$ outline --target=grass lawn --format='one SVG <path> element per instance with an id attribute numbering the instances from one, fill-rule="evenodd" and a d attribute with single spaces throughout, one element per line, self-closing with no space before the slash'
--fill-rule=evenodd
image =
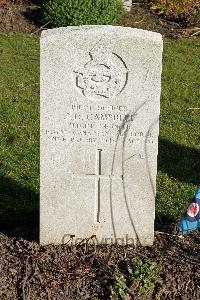
<path id="1" fill-rule="evenodd" d="M 38 219 L 39 193 L 39 38 L 13 34 L 0 34 L 0 113 L 1 117 L 0 126 L 0 215 L 3 226 L 16 226 L 22 219 L 27 218 L 32 225 L 37 225 Z M 195 184 L 200 180 L 200 122 L 198 118 L 200 111 L 196 109 L 199 105 L 200 93 L 200 79 L 199 75 L 200 57 L 200 40 L 166 40 L 164 46 L 160 127 L 157 187 L 156 212 L 158 222 L 165 223 L 172 221 L 178 221 L 193 193 Z"/>
<path id="2" fill-rule="evenodd" d="M 21 35 L 5 34 L 0 34 L 0 41 L 0 113 L 1 117 L 0 128 L 0 177 L 0 212 L 1 226 L 6 227 L 12 227 L 14 221 L 14 226 L 18 226 L 23 218 L 27 219 L 31 222 L 37 223 L 39 200 L 38 192 L 39 190 L 39 42 L 38 38 L 33 38 Z"/>

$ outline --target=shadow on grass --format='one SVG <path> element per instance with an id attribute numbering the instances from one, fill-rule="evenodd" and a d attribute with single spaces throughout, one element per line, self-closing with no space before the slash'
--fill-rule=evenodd
<path id="1" fill-rule="evenodd" d="M 19 237 L 38 242 L 39 238 L 39 194 L 36 192 L 28 188 L 19 185 L 10 178 L 0 177 L 0 203 L 1 207 L 0 212 L 0 232 L 1 232 L 11 237 Z"/>
<path id="2" fill-rule="evenodd" d="M 179 181 L 187 184 L 191 184 L 196 185 L 200 183 L 200 152 L 199 148 L 192 148 L 180 145 L 180 144 L 173 143 L 163 138 L 159 138 L 158 163 L 158 170 L 166 174 L 173 179 L 179 180 Z M 174 231 L 177 225 L 177 221 L 169 214 L 165 213 L 163 214 L 156 214 L 155 221 L 155 226 L 156 230 L 166 231 L 170 232 Z M 189 202 L 192 199 L 188 199 Z"/>
<path id="3" fill-rule="evenodd" d="M 191 148 L 174 143 L 162 138 L 159 139 L 158 162 L 158 171 L 160 171 L 167 174 L 171 177 L 183 182 L 196 185 L 200 182 L 200 149 Z"/>

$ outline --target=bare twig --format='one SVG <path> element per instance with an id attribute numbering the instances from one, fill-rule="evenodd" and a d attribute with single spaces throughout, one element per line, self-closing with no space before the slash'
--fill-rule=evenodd
<path id="1" fill-rule="evenodd" d="M 34 35 L 35 34 L 47 26 L 50 22 L 51 21 L 48 22 L 36 30 L 29 35 Z"/>
<path id="2" fill-rule="evenodd" d="M 138 24 L 143 22 L 144 20 L 144 18 L 143 18 L 139 21 L 134 22 L 134 24 Z"/>
<path id="3" fill-rule="evenodd" d="M 179 236 L 175 234 L 171 234 L 166 232 L 155 231 L 155 233 L 166 235 L 175 237 L 179 237 L 179 238 L 183 236 Z"/>
<path id="4" fill-rule="evenodd" d="M 22 294 L 23 300 L 25 300 L 26 299 L 25 294 L 25 286 L 29 276 L 28 273 L 28 264 L 30 256 L 27 256 L 26 263 L 25 271 L 25 275 L 22 286 Z"/>
<path id="5" fill-rule="evenodd" d="M 146 259 L 147 259 L 149 258 L 145 255 L 136 251 L 135 250 L 135 254 L 136 254 L 140 257 L 142 257 Z"/>
<path id="6" fill-rule="evenodd" d="M 196 32 L 195 32 L 189 36 L 191 37 L 200 35 L 200 30 Z"/>
<path id="7" fill-rule="evenodd" d="M 47 294 L 48 300 L 49 300 L 53 299 L 51 298 L 51 294 L 50 289 L 46 288 L 47 292 Z"/>
<path id="8" fill-rule="evenodd" d="M 132 299 L 135 299 L 135 294 L 133 293 L 132 292 L 126 285 L 126 288 L 125 288 L 129 295 L 130 295 L 134 298 Z"/>

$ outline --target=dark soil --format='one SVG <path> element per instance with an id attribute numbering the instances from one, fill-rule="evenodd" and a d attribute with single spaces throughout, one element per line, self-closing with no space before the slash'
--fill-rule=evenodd
<path id="1" fill-rule="evenodd" d="M 43 29 L 48 27 L 48 24 L 44 25 L 41 24 L 41 9 L 43 0 L 0 0 L 0 32 L 12 32 L 32 34 L 39 34 Z M 150 30 L 159 32 L 165 37 L 171 37 L 173 38 L 182 37 L 199 36 L 199 28 L 185 28 L 183 24 L 170 21 L 152 14 L 150 12 L 145 4 L 146 0 L 135 0 L 133 4 L 132 11 L 125 16 L 122 21 L 121 25 L 126 26 Z"/>
<path id="2" fill-rule="evenodd" d="M 0 0 L 0 32 L 7 32 L 26 33 L 30 34 L 31 33 L 38 32 L 39 28 L 41 27 L 40 20 L 41 5 L 42 1 L 38 0 Z"/>
<path id="3" fill-rule="evenodd" d="M 143 262 L 152 261 L 156 262 L 159 270 L 157 274 L 154 289 L 141 296 L 139 292 L 139 286 L 141 282 L 134 278 L 128 282 L 127 286 L 125 299 L 186 299 L 196 300 L 200 299 L 200 237 L 197 231 L 183 238 L 171 234 L 156 232 L 154 245 L 151 247 L 140 247 L 134 248 L 130 246 L 123 247 L 114 245 L 110 246 L 103 245 L 95 247 L 91 245 L 70 246 L 70 242 L 64 245 L 56 246 L 51 245 L 47 246 L 40 246 L 35 242 L 30 242 L 23 239 L 9 238 L 5 235 L 0 235 L 0 257 L 1 262 L 0 277 L 0 299 L 8 299 L 12 300 L 19 299 L 39 300 L 52 299 L 60 300 L 69 299 L 110 299 L 111 291 L 117 277 L 122 273 L 126 278 L 128 266 L 133 258 L 142 260 Z M 120 267 L 118 273 L 116 271 L 116 266 Z"/>

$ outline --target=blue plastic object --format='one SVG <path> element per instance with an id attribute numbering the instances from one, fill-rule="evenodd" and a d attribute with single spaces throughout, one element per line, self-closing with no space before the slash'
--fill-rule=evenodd
<path id="1" fill-rule="evenodd" d="M 198 186 L 195 193 L 193 198 L 189 205 L 187 210 L 185 214 L 181 219 L 178 225 L 178 228 L 179 234 L 186 234 L 194 230 L 199 229 L 200 229 L 200 186 Z"/>

